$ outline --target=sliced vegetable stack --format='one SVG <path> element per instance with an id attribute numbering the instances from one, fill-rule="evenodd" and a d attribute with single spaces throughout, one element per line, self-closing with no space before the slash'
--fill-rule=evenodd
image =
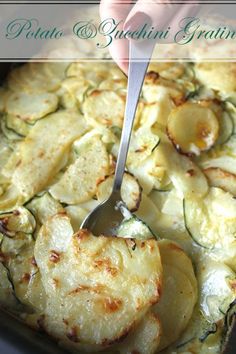
<path id="1" fill-rule="evenodd" d="M 117 231 L 117 238 L 106 234 L 96 238 L 87 230 L 80 230 L 81 222 L 93 208 L 109 196 L 112 186 L 124 113 L 127 79 L 114 63 L 31 63 L 13 68 L 0 91 L 0 306 L 22 319 L 30 326 L 51 335 L 60 344 L 73 351 L 129 354 L 176 353 L 221 353 L 234 318 L 236 295 L 236 108 L 235 63 L 151 63 L 146 76 L 136 115 L 121 193 L 126 210 L 124 219 Z"/>

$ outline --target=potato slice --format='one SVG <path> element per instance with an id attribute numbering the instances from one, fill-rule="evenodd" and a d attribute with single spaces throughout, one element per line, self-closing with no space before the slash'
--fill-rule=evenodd
<path id="1" fill-rule="evenodd" d="M 206 86 L 226 94 L 236 91 L 235 75 L 236 67 L 236 63 L 230 62 L 229 61 L 226 65 L 223 61 L 222 63 L 218 62 L 208 62 L 204 63 L 199 63 L 194 66 L 195 70 L 198 80 Z"/>
<path id="2" fill-rule="evenodd" d="M 114 347 L 114 350 L 119 352 L 119 354 L 132 354 L 136 353 L 145 354 L 154 354 L 159 344 L 161 336 L 161 325 L 158 317 L 151 312 L 148 312 L 143 319 L 134 330 L 133 332 L 129 334 L 127 338 L 123 342 L 120 346 L 119 344 Z"/>
<path id="3" fill-rule="evenodd" d="M 125 203 L 130 211 L 135 211 L 139 208 L 140 200 L 141 202 L 142 189 L 139 184 L 138 181 L 132 174 L 125 172 L 121 188 L 121 195 L 122 199 Z M 111 193 L 114 180 L 114 175 L 110 175 L 98 184 L 97 192 L 97 196 L 100 202 L 101 201 L 102 201 L 109 197 Z"/>
<path id="4" fill-rule="evenodd" d="M 219 188 L 211 187 L 208 194 L 202 199 L 190 198 L 186 198 L 184 202 L 184 213 L 186 229 L 195 242 L 201 246 L 209 249 L 214 250 L 214 256 L 217 257 L 219 252 L 223 256 L 225 261 L 232 257 L 232 260 L 236 254 L 236 244 L 235 240 L 236 226 L 236 201 L 231 194 L 226 192 Z"/>
<path id="5" fill-rule="evenodd" d="M 75 139 L 82 135 L 86 130 L 86 124 L 81 116 L 75 111 L 66 110 L 55 113 L 42 120 L 38 121 L 36 125 L 32 128 L 29 134 L 19 146 L 19 151 L 13 152 L 13 157 L 16 153 L 16 158 L 12 159 L 18 161 L 14 165 L 15 167 L 11 176 L 9 173 L 10 166 L 6 167 L 2 172 L 4 176 L 11 178 L 11 184 L 8 191 L 0 197 L 0 210 L 5 210 L 13 207 L 15 204 L 25 202 L 38 193 L 46 186 L 57 172 L 61 161 L 65 152 Z"/>
<path id="6" fill-rule="evenodd" d="M 127 83 L 127 79 L 125 78 L 123 79 L 108 79 L 101 82 L 98 88 L 100 89 L 98 90 L 107 90 L 118 91 L 123 92 L 124 95 L 126 93 Z"/>
<path id="7" fill-rule="evenodd" d="M 7 129 L 11 130 L 17 134 L 18 134 L 24 137 L 28 134 L 32 126 L 25 121 L 24 121 L 20 118 L 17 116 L 10 114 L 6 114 L 4 118 L 5 122 L 5 125 Z"/>
<path id="8" fill-rule="evenodd" d="M 86 119 L 88 123 L 94 127 L 101 125 L 110 126 L 108 127 L 115 126 L 122 127 L 124 115 L 125 105 L 125 99 L 117 93 L 112 91 L 106 90 L 94 90 L 85 100 L 82 106 L 83 111 Z"/>
<path id="9" fill-rule="evenodd" d="M 134 246 L 134 240 L 101 236 L 95 237 L 86 230 L 81 230 L 74 235 L 69 219 L 66 215 L 58 214 L 50 219 L 42 228 L 35 245 L 35 257 L 40 270 L 47 297 L 47 306 L 43 325 L 47 332 L 57 338 L 73 345 L 78 349 L 82 347 L 89 351 L 93 349 L 104 348 L 120 340 L 131 331 L 134 325 L 138 323 L 152 304 L 158 302 L 161 284 L 161 275 L 162 269 L 157 242 L 153 239 L 145 241 L 136 241 Z"/>
<path id="10" fill-rule="evenodd" d="M 36 226 L 35 218 L 34 217 L 27 209 L 22 206 L 22 207 L 17 208 L 13 213 L 7 214 L 0 214 L 0 232 L 10 237 L 14 237 L 16 233 L 17 232 L 21 232 L 29 234 L 32 234 Z"/>
<path id="11" fill-rule="evenodd" d="M 205 317 L 208 321 L 216 323 L 223 319 L 231 304 L 236 298 L 236 292 L 235 288 L 236 282 L 236 274 L 227 266 L 219 262 L 214 261 L 208 258 L 203 262 L 201 263 L 198 269 L 198 277 L 200 292 L 200 308 L 203 313 Z"/>
<path id="12" fill-rule="evenodd" d="M 182 91 L 182 86 L 176 82 L 172 81 L 174 80 L 169 80 L 162 77 L 155 71 L 148 71 L 145 77 L 143 89 L 143 95 L 146 100 L 150 103 L 153 102 L 154 98 L 153 94 L 158 91 L 160 87 L 164 87 L 168 89 L 169 93 L 172 98 L 179 98 L 183 97 L 184 93 Z"/>
<path id="13" fill-rule="evenodd" d="M 216 116 L 212 110 L 197 103 L 188 102 L 172 110 L 168 118 L 167 131 L 170 139 L 176 148 L 178 150 L 188 155 L 199 155 L 201 151 L 207 150 L 211 148 L 217 140 L 219 132 L 219 124 Z"/>
<path id="14" fill-rule="evenodd" d="M 109 163 L 108 154 L 104 145 L 101 141 L 99 137 L 93 137 L 81 147 L 78 153 L 78 157 L 74 163 L 68 167 L 67 171 L 63 175 L 61 179 L 49 189 L 51 195 L 62 202 L 69 204 L 75 204 L 87 201 L 96 194 L 97 188 L 97 183 L 105 177 L 109 170 Z"/>
<path id="15" fill-rule="evenodd" d="M 180 271 L 184 273 L 189 280 L 193 288 L 195 294 L 197 294 L 198 289 L 197 284 L 196 278 L 193 267 L 191 259 L 190 259 L 179 245 L 179 244 L 174 242 L 170 240 L 162 240 L 157 244 L 159 244 L 161 251 L 161 253 L 162 261 L 168 264 L 169 265 L 179 269 Z"/>
<path id="16" fill-rule="evenodd" d="M 6 106 L 6 110 L 9 114 L 14 115 L 18 118 L 24 121 L 31 122 L 39 119 L 44 117 L 48 114 L 53 112 L 57 109 L 58 103 L 58 99 L 56 95 L 51 93 L 40 93 L 42 94 L 36 93 L 32 94 L 22 92 L 20 93 L 15 93 L 9 96 Z"/>
<path id="17" fill-rule="evenodd" d="M 60 86 L 60 82 L 65 76 L 65 71 L 68 65 L 68 62 L 56 63 L 42 63 L 32 62 L 25 65 L 18 67 L 11 71 L 7 79 L 8 87 L 12 90 L 18 93 L 22 91 L 30 93 L 40 93 L 49 92 L 57 90 Z"/>
<path id="18" fill-rule="evenodd" d="M 175 243 L 167 240 L 163 240 L 158 243 L 160 248 L 161 258 L 163 266 L 163 287 L 162 296 L 160 302 L 154 306 L 153 311 L 157 314 L 161 321 L 163 333 L 162 332 L 161 341 L 157 351 L 159 351 L 171 344 L 177 339 L 186 327 L 192 315 L 193 309 L 197 300 L 197 284 L 192 265 L 190 260 L 180 247 Z"/>
<path id="19" fill-rule="evenodd" d="M 222 189 L 227 192 L 231 193 L 234 196 L 236 196 L 236 175 L 232 173 L 226 171 L 220 168 L 215 167 L 211 167 L 203 170 L 204 173 L 207 177 L 209 182 L 212 187 L 218 187 Z"/>

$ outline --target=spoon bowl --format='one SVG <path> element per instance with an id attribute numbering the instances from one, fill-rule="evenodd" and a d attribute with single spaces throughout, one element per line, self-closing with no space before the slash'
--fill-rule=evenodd
<path id="1" fill-rule="evenodd" d="M 109 198 L 104 201 L 100 204 L 86 217 L 81 226 L 81 228 L 90 230 L 93 234 L 97 236 L 102 235 L 116 235 L 117 228 L 122 221 L 124 217 L 117 205 L 121 199 L 121 197 L 115 193 L 112 193 Z"/>

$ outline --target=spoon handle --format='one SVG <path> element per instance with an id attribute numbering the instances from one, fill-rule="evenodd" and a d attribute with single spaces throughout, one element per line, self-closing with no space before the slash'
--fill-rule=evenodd
<path id="1" fill-rule="evenodd" d="M 119 192 L 121 187 L 129 146 L 132 129 L 138 102 L 142 86 L 149 62 L 151 56 L 153 51 L 154 45 L 152 41 L 140 42 L 142 43 L 131 41 L 129 51 L 129 59 L 128 84 L 126 104 L 124 121 L 121 138 L 119 150 L 116 167 L 115 176 L 113 187 L 113 192 Z"/>

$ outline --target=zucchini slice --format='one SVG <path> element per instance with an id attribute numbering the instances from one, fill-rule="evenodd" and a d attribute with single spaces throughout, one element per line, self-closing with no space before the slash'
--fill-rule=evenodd
<path id="1" fill-rule="evenodd" d="M 41 279 L 40 273 L 34 258 L 34 240 L 27 247 L 21 250 L 19 254 L 15 257 L 10 257 L 7 262 L 7 266 L 9 270 L 14 287 L 15 292 L 17 297 L 22 304 L 28 305 L 29 309 L 33 312 L 32 309 L 37 310 L 41 310 L 45 309 L 46 301 L 44 289 Z"/>
<path id="2" fill-rule="evenodd" d="M 78 152 L 78 157 L 74 163 L 70 165 L 59 181 L 49 189 L 50 193 L 55 199 L 68 204 L 75 204 L 87 201 L 96 194 L 97 189 L 97 185 L 107 174 L 109 170 L 109 163 L 108 154 L 104 145 L 99 137 L 92 137 L 90 140 L 81 146 Z"/>
<path id="3" fill-rule="evenodd" d="M 223 250 L 223 252 L 227 253 L 227 248 L 230 249 L 235 244 L 236 222 L 236 201 L 231 194 L 226 192 L 219 188 L 211 187 L 208 194 L 206 195 L 204 199 L 189 198 L 185 198 L 183 204 L 185 225 L 187 230 L 194 241 L 199 245 L 205 248 Z"/>
<path id="4" fill-rule="evenodd" d="M 25 205 L 25 206 L 34 216 L 38 223 L 42 225 L 43 224 L 47 221 L 47 219 L 58 213 L 63 213 L 64 209 L 60 203 L 56 200 L 47 192 L 46 192 L 41 195 L 37 196 L 36 196 Z"/>
<path id="5" fill-rule="evenodd" d="M 195 195 L 197 197 L 202 197 L 207 193 L 208 189 L 208 185 L 207 180 L 204 174 L 197 165 L 191 159 L 186 156 L 179 154 L 170 142 L 165 142 L 161 141 L 161 142 L 155 151 L 155 160 L 157 164 L 163 167 L 167 170 L 170 179 L 177 191 L 179 193 L 186 197 Z"/>
<path id="6" fill-rule="evenodd" d="M 25 137 L 29 132 L 31 128 L 31 125 L 22 120 L 18 117 L 14 115 L 10 114 L 6 114 L 5 117 L 6 127 L 11 130 L 15 132 L 15 133 Z"/>
<path id="7" fill-rule="evenodd" d="M 168 118 L 167 128 L 168 136 L 178 151 L 188 155 L 199 155 L 202 151 L 209 150 L 215 143 L 219 134 L 219 125 L 218 120 L 214 112 L 209 108 L 193 102 L 188 102 L 173 109 Z"/>
<path id="8" fill-rule="evenodd" d="M 11 71 L 8 77 L 7 82 L 9 88 L 13 91 L 19 93 L 19 92 L 36 93 L 42 93 L 49 92 L 57 90 L 60 86 L 60 82 L 65 76 L 65 71 L 68 65 L 68 62 L 58 63 L 42 63 L 32 62 L 20 66 Z"/>
<path id="9" fill-rule="evenodd" d="M 121 79 L 109 79 L 102 81 L 99 85 L 99 90 L 108 90 L 117 91 L 120 93 L 124 95 L 126 94 L 127 83 L 127 79 L 125 78 Z"/>
<path id="10" fill-rule="evenodd" d="M 22 92 L 20 93 L 14 93 L 8 97 L 6 105 L 6 110 L 8 114 L 15 116 L 24 121 L 29 122 L 33 122 L 44 117 L 52 112 L 56 111 L 58 104 L 58 97 L 54 94 L 50 93 L 32 94 Z"/>
<path id="11" fill-rule="evenodd" d="M 197 284 L 191 261 L 181 248 L 176 243 L 166 240 L 162 240 L 158 242 L 159 246 L 163 268 L 163 289 L 162 296 L 158 304 L 154 305 L 154 313 L 157 314 L 160 319 L 162 326 L 162 334 L 160 344 L 157 351 L 159 351 L 171 344 L 176 340 L 186 327 L 192 315 L 195 304 L 197 300 Z M 166 315 L 168 311 L 174 316 L 168 316 Z"/>
<path id="12" fill-rule="evenodd" d="M 221 116 L 218 120 L 219 122 L 220 127 L 219 130 L 219 136 L 216 142 L 216 144 L 221 144 L 219 145 L 226 143 L 231 137 L 234 133 L 235 126 L 234 128 L 234 122 L 231 116 L 231 115 L 226 112 L 223 112 Z"/>
<path id="13" fill-rule="evenodd" d="M 162 332 L 161 324 L 159 320 L 157 315 L 156 315 L 151 312 L 148 312 L 141 321 L 121 344 L 114 346 L 115 353 L 118 349 L 119 354 L 129 354 L 133 353 L 148 354 L 152 354 L 156 353 L 160 340 Z"/>
<path id="14" fill-rule="evenodd" d="M 160 142 L 160 138 L 157 134 L 153 133 L 150 127 L 140 127 L 132 134 L 131 138 L 129 151 L 127 161 L 127 165 L 137 165 L 142 164 L 143 161 L 153 153 L 158 146 Z"/>
<path id="15" fill-rule="evenodd" d="M 129 210 L 133 212 L 137 210 L 139 207 L 142 195 L 142 189 L 139 184 L 138 180 L 131 174 L 125 171 L 121 188 L 121 197 L 127 206 Z M 110 175 L 112 176 L 107 176 L 104 180 L 99 183 L 97 187 L 97 197 L 99 201 L 103 201 L 108 198 L 111 193 L 114 179 L 114 175 Z"/>
<path id="16" fill-rule="evenodd" d="M 210 167 L 208 168 L 203 170 L 204 174 L 207 176 L 210 186 L 214 187 L 218 187 L 222 189 L 227 192 L 231 193 L 234 196 L 236 196 L 236 175 L 232 173 L 226 171 L 220 168 L 216 167 Z"/>
<path id="17" fill-rule="evenodd" d="M 12 160 L 17 162 L 11 176 L 7 170 L 3 171 L 11 184 L 8 191 L 0 197 L 0 210 L 6 210 L 15 205 L 17 201 L 22 204 L 30 199 L 36 194 L 43 190 L 57 173 L 64 155 L 73 141 L 81 136 L 87 129 L 85 122 L 78 112 L 71 110 L 62 110 L 50 115 L 46 118 L 39 121 L 32 128 L 30 132 L 14 153 Z"/>
<path id="18" fill-rule="evenodd" d="M 1 214 L 0 217 L 0 232 L 9 237 L 14 237 L 17 232 L 22 232 L 28 234 L 32 234 L 36 226 L 36 223 L 34 217 L 30 212 L 30 211 L 23 207 L 19 207 L 11 213 L 9 214 Z"/>

